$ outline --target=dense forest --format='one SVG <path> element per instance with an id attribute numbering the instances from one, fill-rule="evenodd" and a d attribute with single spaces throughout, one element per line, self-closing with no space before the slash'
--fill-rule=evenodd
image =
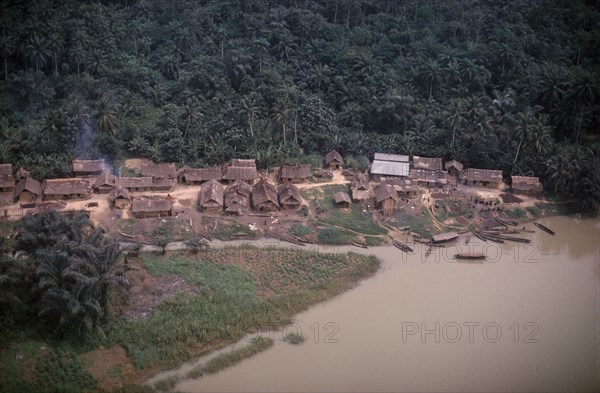
<path id="1" fill-rule="evenodd" d="M 219 164 L 232 157 L 256 157 L 259 167 L 308 160 L 334 147 L 347 157 L 350 165 L 363 169 L 375 151 L 455 158 L 469 166 L 502 169 L 506 174 L 539 175 L 547 190 L 579 199 L 589 208 L 600 203 L 600 75 L 600 11 L 597 1 L 385 0 L 102 0 L 91 1 L 59 0 L 1 0 L 0 33 L 0 161 L 30 169 L 38 178 L 63 176 L 69 172 L 72 157 L 107 157 L 112 163 L 131 156 L 192 165 Z"/>

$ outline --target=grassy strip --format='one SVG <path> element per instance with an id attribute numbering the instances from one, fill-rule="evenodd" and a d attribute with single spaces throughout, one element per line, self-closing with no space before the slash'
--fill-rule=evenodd
<path id="1" fill-rule="evenodd" d="M 274 343 L 272 339 L 264 337 L 257 337 L 252 340 L 250 344 L 238 349 L 224 353 L 212 359 L 205 365 L 203 369 L 205 373 L 212 374 L 238 363 L 245 359 L 250 357 L 271 347 Z"/>

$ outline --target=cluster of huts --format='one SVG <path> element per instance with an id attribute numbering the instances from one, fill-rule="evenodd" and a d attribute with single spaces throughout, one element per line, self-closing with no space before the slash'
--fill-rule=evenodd
<path id="1" fill-rule="evenodd" d="M 210 213 L 226 212 L 232 214 L 243 214 L 251 208 L 259 212 L 269 212 L 281 209 L 294 209 L 301 206 L 302 199 L 295 183 L 305 182 L 312 174 L 310 165 L 283 166 L 277 169 L 278 185 L 272 183 L 265 177 L 259 179 L 255 159 L 233 159 L 221 167 L 196 168 L 184 167 L 178 170 L 174 163 L 150 164 L 141 165 L 138 177 L 117 177 L 109 172 L 103 160 L 73 160 L 72 165 L 73 178 L 61 179 L 50 179 L 40 182 L 32 178 L 26 170 L 20 168 L 14 175 L 11 164 L 0 164 L 0 202 L 19 202 L 22 206 L 42 200 L 52 201 L 90 198 L 92 192 L 109 195 L 114 207 L 121 209 L 131 207 L 135 217 L 167 216 L 172 214 L 170 201 L 166 198 L 154 198 L 132 197 L 132 193 L 155 192 L 170 192 L 177 183 L 200 186 L 198 197 L 198 207 L 203 211 Z M 441 158 L 413 156 L 412 160 L 406 155 L 376 153 L 370 167 L 370 176 L 365 173 L 356 173 L 351 181 L 350 193 L 340 192 L 335 194 L 334 201 L 339 207 L 348 207 L 352 202 L 367 203 L 374 201 L 376 207 L 389 211 L 396 207 L 402 197 L 411 198 L 417 195 L 418 185 L 436 186 L 459 182 L 470 185 L 499 187 L 503 182 L 502 171 L 485 169 L 465 168 L 460 162 L 453 160 L 443 163 Z M 537 177 L 512 176 L 512 188 L 517 191 L 532 193 L 541 192 L 542 186 Z M 325 157 L 325 167 L 334 170 L 342 169 L 344 162 L 340 153 L 332 149 Z M 379 182 L 372 190 L 370 180 Z"/>

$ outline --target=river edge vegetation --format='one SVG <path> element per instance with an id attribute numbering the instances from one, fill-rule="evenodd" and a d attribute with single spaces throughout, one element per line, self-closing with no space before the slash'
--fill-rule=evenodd
<path id="1" fill-rule="evenodd" d="M 39 391 L 97 391 L 119 387 L 124 383 L 138 384 L 158 369 L 175 367 L 185 361 L 239 340 L 249 333 L 287 325 L 294 315 L 314 304 L 341 293 L 377 271 L 379 263 L 376 258 L 353 253 L 336 254 L 277 247 L 232 246 L 217 249 L 205 248 L 196 253 L 179 253 L 168 255 L 141 254 L 136 258 L 105 252 L 115 245 L 92 227 L 83 215 L 70 220 L 49 212 L 18 224 L 19 236 L 14 240 L 13 251 L 26 244 L 40 251 L 12 257 L 3 249 L 0 289 L 2 307 L 0 337 L 0 387 L 6 392 Z M 119 315 L 129 306 L 126 288 L 144 285 L 144 279 L 152 286 L 163 278 L 181 276 L 192 290 L 177 292 L 158 300 L 145 318 L 126 318 Z M 107 287 L 107 298 L 100 292 L 80 289 L 102 281 L 92 274 L 82 274 L 94 261 L 103 260 L 96 255 L 110 255 L 111 264 L 104 270 L 106 276 L 118 277 L 121 284 Z M 201 371 L 209 373 L 267 348 L 269 343 L 257 342 L 209 364 Z M 108 362 L 106 358 L 95 359 L 94 355 L 114 348 L 125 349 L 126 357 L 98 374 L 99 363 Z M 79 257 L 91 239 L 105 247 L 94 247 L 96 254 L 84 261 Z M 53 299 L 52 309 L 56 316 L 50 319 L 43 318 L 50 302 L 46 297 Z M 42 273 L 52 268 L 52 276 Z"/>
<path id="2" fill-rule="evenodd" d="M 31 170 L 37 179 L 68 175 L 72 157 L 105 157 L 116 164 L 126 157 L 140 157 L 195 166 L 218 165 L 233 157 L 256 158 L 259 167 L 313 160 L 334 147 L 343 154 L 350 166 L 363 170 L 374 151 L 458 159 L 469 167 L 501 169 L 507 174 L 540 176 L 545 187 L 594 208 L 600 200 L 599 147 L 600 92 L 599 83 L 600 12 L 596 1 L 538 1 L 304 0 L 233 0 L 173 1 L 167 4 L 160 0 L 40 1 L 35 2 L 2 0 L 0 22 L 0 160 Z"/>

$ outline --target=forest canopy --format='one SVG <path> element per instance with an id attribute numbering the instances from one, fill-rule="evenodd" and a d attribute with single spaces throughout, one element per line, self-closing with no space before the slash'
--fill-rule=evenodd
<path id="1" fill-rule="evenodd" d="M 540 176 L 547 190 L 580 199 L 586 206 L 597 206 L 600 200 L 599 94 L 600 11 L 597 1 L 550 1 L 292 0 L 164 0 L 30 1 L 0 0 L 0 161 L 29 168 L 38 179 L 68 175 L 72 157 L 104 157 L 114 162 L 131 156 L 198 166 L 218 164 L 234 156 L 256 158 L 260 167 L 304 160 L 334 147 L 361 168 L 375 151 L 457 159 L 472 167 L 501 169 L 507 174 Z"/>

